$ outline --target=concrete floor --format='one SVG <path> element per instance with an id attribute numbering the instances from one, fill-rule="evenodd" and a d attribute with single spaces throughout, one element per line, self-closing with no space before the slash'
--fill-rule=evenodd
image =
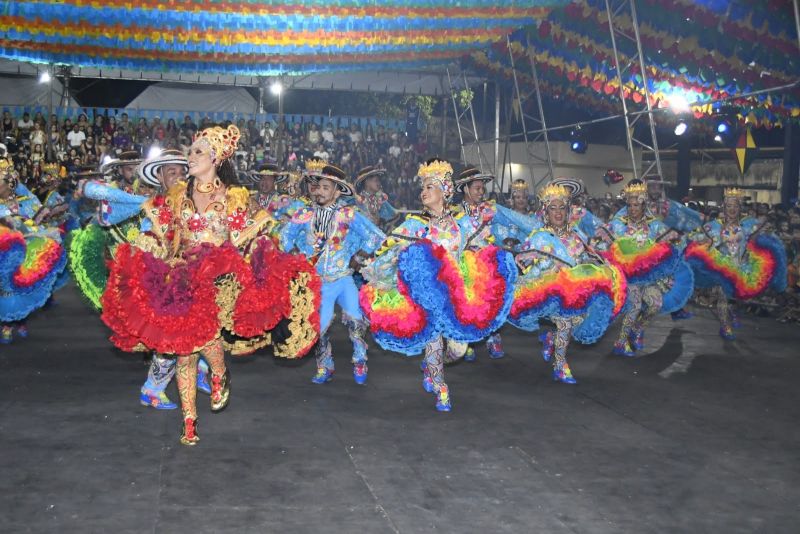
<path id="1" fill-rule="evenodd" d="M 312 385 L 313 359 L 287 363 L 263 355 L 230 362 L 234 390 L 228 411 L 213 416 L 200 396 L 200 444 L 192 449 L 179 445 L 180 413 L 160 412 L 138 405 L 138 390 L 147 373 L 141 358 L 113 350 L 100 320 L 68 286 L 57 295 L 57 305 L 39 313 L 30 322 L 31 338 L 0 348 L 0 532 L 314 532 L 446 532 L 727 533 L 740 532 L 795 533 L 800 531 L 800 396 L 795 381 L 800 375 L 798 326 L 745 317 L 739 342 L 722 342 L 709 311 L 680 324 L 663 317 L 648 331 L 646 355 L 631 360 L 609 355 L 615 329 L 594 347 L 573 346 L 570 361 L 579 386 L 553 384 L 531 336 L 506 328 L 504 360 L 491 361 L 481 346 L 476 364 L 458 363 L 446 368 L 454 412 L 436 413 L 433 397 L 422 392 L 418 361 L 371 349 L 369 386 L 359 388 L 351 379 L 344 331 L 337 326 L 334 344 L 339 373 L 331 384 Z"/>

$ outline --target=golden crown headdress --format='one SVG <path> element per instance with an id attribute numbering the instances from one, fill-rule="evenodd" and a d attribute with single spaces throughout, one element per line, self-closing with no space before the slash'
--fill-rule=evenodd
<path id="1" fill-rule="evenodd" d="M 48 174 L 56 176 L 59 174 L 60 168 L 59 164 L 53 163 L 46 163 L 42 165 L 41 169 L 44 174 Z"/>
<path id="2" fill-rule="evenodd" d="M 745 191 L 735 187 L 730 188 L 724 188 L 724 198 L 726 199 L 730 198 L 740 200 L 744 200 L 745 196 Z"/>
<path id="3" fill-rule="evenodd" d="M 226 128 L 216 126 L 205 129 L 194 137 L 195 142 L 202 140 L 208 143 L 218 161 L 222 161 L 228 159 L 234 155 L 238 146 L 238 142 L 241 136 L 238 128 L 234 125 L 231 125 Z"/>
<path id="4" fill-rule="evenodd" d="M 560 200 L 567 204 L 570 198 L 570 192 L 565 186 L 550 183 L 539 191 L 538 195 L 541 202 L 546 205 L 556 200 Z"/>
<path id="5" fill-rule="evenodd" d="M 623 189 L 623 194 L 626 198 L 647 197 L 647 185 L 644 183 L 635 183 L 626 185 Z"/>
<path id="6" fill-rule="evenodd" d="M 4 158 L 0 158 L 0 172 L 6 172 L 9 168 L 13 168 L 13 166 L 10 161 Z"/>
<path id="7" fill-rule="evenodd" d="M 424 163 L 420 165 L 418 172 L 418 176 L 423 179 L 436 177 L 443 178 L 445 177 L 452 178 L 453 170 L 452 166 L 448 162 L 440 160 L 436 160 L 429 163 Z"/>
<path id="8" fill-rule="evenodd" d="M 522 179 L 515 179 L 512 183 L 512 191 L 522 191 L 529 192 L 528 182 Z"/>
<path id="9" fill-rule="evenodd" d="M 306 172 L 310 172 L 321 173 L 323 169 L 328 163 L 321 159 L 310 159 L 305 162 L 305 168 Z"/>

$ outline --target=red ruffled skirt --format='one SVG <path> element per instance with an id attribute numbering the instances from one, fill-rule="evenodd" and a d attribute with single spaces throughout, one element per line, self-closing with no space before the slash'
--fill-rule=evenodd
<path id="1" fill-rule="evenodd" d="M 249 263 L 229 242 L 220 246 L 204 244 L 185 252 L 179 260 L 168 263 L 147 252 L 126 244 L 120 245 L 109 267 L 108 285 L 102 299 L 103 310 L 102 318 L 112 331 L 111 341 L 122 350 L 151 350 L 165 354 L 184 355 L 199 351 L 219 338 L 225 330 L 241 339 L 259 339 L 259 343 L 250 344 L 253 349 L 270 342 L 269 333 L 282 320 L 288 320 L 290 336 L 280 342 L 289 357 L 303 356 L 317 340 L 320 320 L 315 320 L 317 305 L 310 311 L 307 302 L 318 305 L 321 284 L 314 270 L 304 258 L 283 253 L 277 250 L 271 241 L 263 240 L 255 247 Z M 303 294 L 297 289 L 302 284 Z"/>

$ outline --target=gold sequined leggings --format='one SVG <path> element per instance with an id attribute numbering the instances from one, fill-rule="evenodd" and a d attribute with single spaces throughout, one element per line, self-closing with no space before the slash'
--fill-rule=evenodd
<path id="1" fill-rule="evenodd" d="M 176 375 L 183 417 L 197 418 L 196 400 L 197 363 L 200 353 L 177 357 Z M 218 339 L 210 344 L 201 352 L 208 363 L 212 374 L 222 376 L 226 370 L 222 340 Z"/>

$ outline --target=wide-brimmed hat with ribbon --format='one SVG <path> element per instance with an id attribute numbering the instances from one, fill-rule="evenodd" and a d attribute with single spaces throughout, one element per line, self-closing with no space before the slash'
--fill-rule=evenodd
<path id="1" fill-rule="evenodd" d="M 270 163 L 267 163 L 260 166 L 257 171 L 250 172 L 250 176 L 253 183 L 260 183 L 264 176 L 273 176 L 275 185 L 288 180 L 288 172 L 284 171 L 281 171 L 278 165 Z"/>
<path id="2" fill-rule="evenodd" d="M 385 169 L 373 166 L 369 166 L 362 168 L 358 173 L 354 185 L 358 191 L 366 180 L 372 177 L 381 177 L 385 175 L 386 171 Z"/>
<path id="3" fill-rule="evenodd" d="M 328 179 L 335 183 L 340 192 L 345 195 L 350 196 L 354 196 L 354 187 L 347 181 L 346 173 L 338 167 L 327 163 L 321 160 L 310 160 L 306 162 L 305 175 L 317 183 L 321 179 Z"/>
<path id="4" fill-rule="evenodd" d="M 463 192 L 467 185 L 475 181 L 480 181 L 484 183 L 491 182 L 494 178 L 493 174 L 484 173 L 475 167 L 469 167 L 461 171 L 456 179 L 454 184 L 456 192 Z"/>
<path id="5" fill-rule="evenodd" d="M 139 165 L 138 173 L 143 182 L 147 185 L 153 187 L 160 187 L 160 183 L 157 176 L 161 168 L 166 165 L 182 165 L 188 173 L 188 164 L 187 159 L 180 150 L 169 149 L 164 151 L 159 155 L 144 161 Z"/>

